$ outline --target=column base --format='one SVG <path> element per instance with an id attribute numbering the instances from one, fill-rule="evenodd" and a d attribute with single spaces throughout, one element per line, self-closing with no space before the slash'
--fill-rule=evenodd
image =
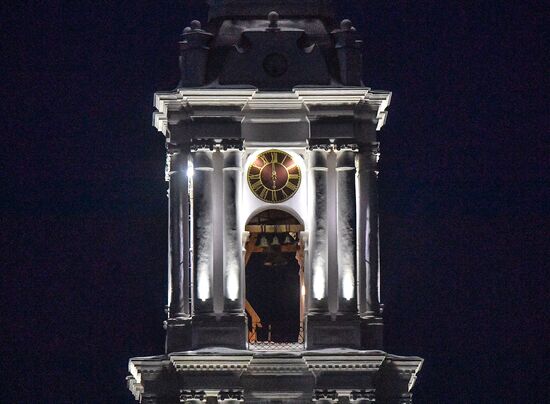
<path id="1" fill-rule="evenodd" d="M 359 316 L 355 314 L 341 314 L 334 316 L 327 314 L 315 314 L 307 316 L 305 321 L 306 339 L 306 349 L 311 350 L 329 348 L 342 348 L 361 349 L 361 320 Z"/>
<path id="2" fill-rule="evenodd" d="M 191 341 L 193 350 L 208 347 L 222 347 L 236 349 L 246 349 L 247 337 L 247 317 L 243 314 L 241 315 L 223 315 L 225 316 L 206 315 L 196 316 L 192 318 L 192 330 Z"/>
<path id="3" fill-rule="evenodd" d="M 368 317 L 361 319 L 361 345 L 362 349 L 371 350 L 383 350 L 383 319 L 380 317 Z"/>
<path id="4" fill-rule="evenodd" d="M 165 347 L 166 353 L 180 352 L 190 350 L 192 346 L 191 341 L 191 319 L 182 319 L 178 318 L 176 319 L 170 319 L 165 322 L 166 336 L 166 340 Z"/>

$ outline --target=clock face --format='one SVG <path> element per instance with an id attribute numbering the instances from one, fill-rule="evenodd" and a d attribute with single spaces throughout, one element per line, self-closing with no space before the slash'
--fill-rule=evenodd
<path id="1" fill-rule="evenodd" d="M 254 195 L 263 201 L 271 203 L 278 203 L 283 202 L 291 198 L 298 190 L 301 180 L 301 175 L 300 168 L 288 153 L 278 150 L 273 149 L 261 153 L 249 167 L 247 173 L 247 178 L 250 188 Z"/>

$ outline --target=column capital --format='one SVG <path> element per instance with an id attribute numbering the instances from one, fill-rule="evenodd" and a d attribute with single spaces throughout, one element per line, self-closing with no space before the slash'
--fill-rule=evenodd
<path id="1" fill-rule="evenodd" d="M 206 150 L 213 151 L 214 151 L 216 147 L 216 143 L 214 141 L 204 140 L 205 141 L 195 142 L 189 146 L 192 152 L 201 151 L 201 150 L 208 151 Z"/>
<path id="2" fill-rule="evenodd" d="M 223 150 L 224 161 L 223 166 L 224 169 L 238 169 L 242 170 L 242 149 L 236 148 L 229 148 Z"/>
<path id="3" fill-rule="evenodd" d="M 358 170 L 363 171 L 363 170 L 372 171 L 378 172 L 378 164 L 380 156 L 380 152 L 379 143 L 371 143 L 367 144 L 361 145 L 358 155 L 358 159 L 357 163 L 358 167 Z"/>
<path id="4" fill-rule="evenodd" d="M 356 166 L 355 160 L 356 150 L 349 148 L 344 149 L 339 149 L 337 152 L 336 169 L 337 171 L 348 170 L 355 170 Z"/>
<path id="5" fill-rule="evenodd" d="M 220 149 L 224 151 L 238 150 L 240 151 L 244 150 L 244 142 L 241 140 L 233 139 L 229 139 L 231 140 L 226 140 L 222 141 L 219 145 Z"/>
<path id="6" fill-rule="evenodd" d="M 333 147 L 336 151 L 353 151 L 355 152 L 359 150 L 359 145 L 355 143 L 340 143 L 338 144 L 334 144 Z"/>
<path id="7" fill-rule="evenodd" d="M 188 161 L 189 151 L 184 149 L 179 149 L 175 149 L 167 150 L 167 159 L 166 172 L 168 176 L 176 172 L 186 172 L 188 168 Z"/>
<path id="8" fill-rule="evenodd" d="M 330 149 L 320 148 L 310 149 L 310 154 L 309 163 L 310 169 L 315 170 L 321 170 L 325 171 L 328 170 L 327 159 L 327 155 Z"/>
<path id="9" fill-rule="evenodd" d="M 225 140 L 217 139 L 203 139 L 194 142 L 191 144 L 189 146 L 192 151 L 196 151 L 201 149 L 205 149 L 213 151 L 216 150 L 224 151 L 237 150 L 244 150 L 244 141 L 237 139 L 229 139 Z"/>
<path id="10" fill-rule="evenodd" d="M 328 142 L 314 142 L 310 141 L 308 148 L 310 150 L 323 150 L 328 151 L 332 150 L 334 146 L 332 143 Z"/>
<path id="11" fill-rule="evenodd" d="M 193 158 L 193 166 L 194 170 L 213 170 L 212 150 L 207 148 L 200 148 L 195 150 L 194 150 L 192 154 Z"/>

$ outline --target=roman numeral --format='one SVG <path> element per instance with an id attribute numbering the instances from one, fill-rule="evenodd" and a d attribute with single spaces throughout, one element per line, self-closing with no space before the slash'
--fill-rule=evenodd
<path id="1" fill-rule="evenodd" d="M 259 157 L 262 161 L 264 164 L 264 165 L 269 163 L 269 162 L 265 155 L 261 154 L 263 155 L 260 155 Z"/>
<path id="2" fill-rule="evenodd" d="M 276 152 L 271 152 L 271 162 L 277 163 L 278 161 L 278 153 Z"/>
<path id="3" fill-rule="evenodd" d="M 251 181 L 254 180 L 259 180 L 260 178 L 260 174 L 251 174 L 250 173 L 249 178 Z"/>
<path id="4" fill-rule="evenodd" d="M 265 200 L 267 196 L 267 195 L 270 190 L 264 187 L 261 192 L 259 196 L 260 196 L 260 198 Z"/>
<path id="5" fill-rule="evenodd" d="M 296 191 L 298 187 L 294 184 L 290 182 L 288 182 L 286 186 L 286 188 L 289 188 L 292 192 Z"/>
<path id="6" fill-rule="evenodd" d="M 281 189 L 281 193 L 282 191 L 283 196 L 285 199 L 289 197 L 289 195 L 283 190 L 285 189 Z"/>
<path id="7" fill-rule="evenodd" d="M 299 174 L 289 174 L 288 176 L 289 180 L 299 180 L 300 177 Z"/>
<path id="8" fill-rule="evenodd" d="M 262 187 L 263 187 L 262 181 L 260 180 L 257 181 L 251 185 L 252 189 L 256 192 Z"/>
<path id="9" fill-rule="evenodd" d="M 271 198 L 272 201 L 278 201 L 277 191 L 272 190 L 271 193 L 272 193 Z"/>

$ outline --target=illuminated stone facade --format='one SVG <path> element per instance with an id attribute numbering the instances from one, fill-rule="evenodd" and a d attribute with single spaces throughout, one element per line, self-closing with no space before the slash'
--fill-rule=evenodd
<path id="1" fill-rule="evenodd" d="M 130 359 L 128 385 L 136 399 L 149 403 L 244 402 L 408 403 L 422 358 L 399 357 L 383 352 L 380 282 L 377 174 L 379 130 L 384 126 L 391 93 L 364 88 L 361 79 L 361 42 L 350 22 L 344 19 L 336 28 L 330 1 L 212 1 L 207 29 L 195 21 L 182 34 L 180 62 L 182 77 L 176 91 L 155 94 L 154 126 L 166 136 L 169 191 L 169 274 L 166 352 L 163 356 Z M 268 248 L 267 234 L 274 251 L 295 253 L 300 269 L 300 333 L 296 341 L 285 344 L 258 340 L 256 330 L 261 325 L 247 299 L 246 268 L 252 252 Z M 265 211 L 282 211 L 294 220 L 285 222 L 255 222 Z"/>

